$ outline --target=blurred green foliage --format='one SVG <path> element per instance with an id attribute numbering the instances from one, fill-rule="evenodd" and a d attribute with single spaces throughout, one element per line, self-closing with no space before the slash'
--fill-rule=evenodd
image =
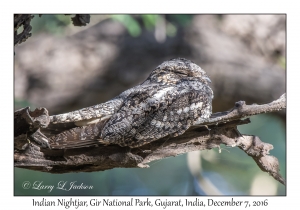
<path id="1" fill-rule="evenodd" d="M 140 35 L 141 33 L 141 28 L 139 24 L 136 19 L 135 19 L 130 15 L 111 15 L 112 19 L 116 20 L 122 23 L 126 28 L 131 36 L 136 37 Z"/>
<path id="2" fill-rule="evenodd" d="M 181 26 L 187 26 L 192 20 L 194 15 L 186 14 L 175 14 L 173 15 L 168 15 L 167 18 L 171 23 Z"/>
<path id="3" fill-rule="evenodd" d="M 36 107 L 28 101 L 27 100 L 23 100 L 15 99 L 14 102 L 14 110 L 16 110 L 26 107 L 31 107 L 31 110 L 34 110 Z"/>
<path id="4" fill-rule="evenodd" d="M 32 28 L 32 34 L 38 33 L 41 32 L 46 32 L 58 35 L 63 35 L 64 33 L 65 27 L 71 24 L 71 16 L 69 15 L 64 15 L 59 14 L 55 15 L 44 15 L 40 16 L 38 15 L 34 15 L 34 17 L 31 22 Z"/>
<path id="5" fill-rule="evenodd" d="M 156 26 L 161 22 L 165 22 L 166 32 L 167 36 L 171 37 L 176 35 L 177 28 L 183 26 L 187 26 L 191 21 L 194 15 L 172 15 L 150 14 L 135 15 L 123 14 L 113 14 L 108 17 L 123 24 L 126 29 L 130 35 L 134 37 L 138 37 L 142 32 L 143 28 L 150 31 L 154 31 Z M 52 33 L 52 34 L 61 35 L 64 33 L 65 28 L 71 24 L 71 15 L 55 14 L 57 15 L 44 15 L 40 16 L 36 14 L 31 23 L 32 27 L 32 34 L 43 32 Z M 91 20 L 95 15 L 91 15 Z M 19 29 L 20 31 L 23 29 Z"/>
<path id="6" fill-rule="evenodd" d="M 187 26 L 191 21 L 193 17 L 193 15 L 163 15 L 153 14 L 135 15 L 131 15 L 125 14 L 127 15 L 112 15 L 111 18 L 122 23 L 126 28 L 128 32 L 131 36 L 136 37 L 140 35 L 142 31 L 142 28 L 145 28 L 150 31 L 153 31 L 158 24 L 162 22 L 164 22 L 165 23 L 166 31 L 167 36 L 171 36 L 169 37 L 175 36 L 177 31 L 177 27 L 182 26 Z"/>
<path id="7" fill-rule="evenodd" d="M 280 56 L 278 60 L 279 65 L 284 69 L 286 69 L 286 58 L 284 56 Z"/>
<path id="8" fill-rule="evenodd" d="M 146 15 L 141 15 L 144 25 L 146 28 L 146 29 L 150 30 L 154 28 L 159 18 L 163 18 L 162 17 L 161 15 L 154 15 L 144 14 Z"/>

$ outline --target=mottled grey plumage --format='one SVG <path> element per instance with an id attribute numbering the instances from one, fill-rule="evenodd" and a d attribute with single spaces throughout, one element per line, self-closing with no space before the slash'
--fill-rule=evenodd
<path id="1" fill-rule="evenodd" d="M 98 144 L 117 144 L 121 146 L 137 147 L 158 139 L 168 135 L 175 136 L 183 134 L 191 125 L 198 124 L 210 117 L 212 110 L 212 105 L 213 93 L 208 84 L 210 81 L 205 71 L 191 61 L 181 58 L 167 61 L 158 66 L 143 83 L 124 92 L 108 102 L 76 111 L 51 117 L 51 123 L 55 128 L 55 125 L 73 124 L 73 125 L 82 127 L 76 127 L 51 137 L 52 148 L 71 148 L 87 146 Z"/>

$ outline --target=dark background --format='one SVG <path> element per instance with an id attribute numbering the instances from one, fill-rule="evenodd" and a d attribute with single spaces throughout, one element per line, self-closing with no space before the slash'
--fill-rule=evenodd
<path id="1" fill-rule="evenodd" d="M 144 80 L 154 68 L 164 61 L 176 57 L 182 57 L 192 60 L 203 68 L 210 76 L 215 97 L 213 101 L 213 112 L 229 110 L 236 101 L 243 100 L 249 103 L 267 103 L 280 97 L 286 90 L 286 15 L 92 15 L 90 24 L 83 27 L 76 27 L 72 25 L 70 16 L 60 15 L 35 15 L 32 21 L 32 36 L 25 42 L 15 47 L 15 65 L 14 78 L 15 110 L 25 106 L 36 107 L 46 107 L 51 115 L 65 112 L 104 102 Z M 207 194 L 242 195 L 286 195 L 285 187 L 260 170 L 251 158 L 237 148 L 223 148 L 221 153 L 216 149 L 187 154 L 150 163 L 150 169 L 115 169 L 101 172 L 85 173 L 51 174 L 15 168 L 15 195 L 203 195 Z M 270 153 L 279 159 L 281 173 L 286 179 L 286 113 L 282 111 L 274 114 L 264 114 L 251 117 L 252 123 L 238 127 L 241 133 L 257 135 L 264 141 L 275 145 Z M 73 190 L 69 191 L 55 190 L 51 192 L 44 190 L 27 190 L 22 188 L 23 181 L 43 181 L 44 185 L 56 185 L 60 181 L 75 181 L 79 184 L 94 185 L 93 190 Z"/>

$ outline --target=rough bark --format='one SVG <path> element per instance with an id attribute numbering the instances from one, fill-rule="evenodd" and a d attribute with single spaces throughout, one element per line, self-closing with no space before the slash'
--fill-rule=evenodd
<path id="1" fill-rule="evenodd" d="M 285 94 L 278 99 L 270 103 L 262 105 L 248 105 L 243 101 L 238 101 L 231 110 L 225 112 L 215 113 L 205 122 L 199 125 L 193 126 L 182 135 L 174 138 L 166 137 L 153 142 L 138 148 L 131 149 L 127 147 L 122 147 L 114 145 L 107 146 L 99 145 L 93 147 L 62 150 L 56 150 L 42 149 L 35 145 L 27 142 L 27 138 L 38 138 L 43 135 L 39 132 L 39 127 L 44 127 L 48 125 L 49 121 L 49 117 L 45 107 L 31 112 L 28 107 L 15 112 L 15 150 L 14 157 L 15 167 L 24 168 L 52 173 L 84 172 L 101 171 L 118 167 L 122 167 L 129 168 L 138 167 L 142 168 L 147 167 L 149 162 L 197 150 L 204 150 L 218 147 L 222 144 L 233 147 L 237 146 L 254 159 L 261 170 L 267 172 L 273 177 L 281 183 L 285 184 L 284 180 L 279 173 L 279 164 L 277 158 L 269 155 L 269 151 L 273 149 L 272 145 L 261 141 L 258 136 L 248 135 L 242 135 L 237 129 L 238 125 L 250 123 L 250 119 L 245 117 L 262 113 L 278 111 L 286 108 L 286 97 Z"/>

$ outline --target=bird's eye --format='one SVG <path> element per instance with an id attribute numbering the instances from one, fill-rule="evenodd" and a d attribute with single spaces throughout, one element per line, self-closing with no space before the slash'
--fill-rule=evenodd
<path id="1" fill-rule="evenodd" d="M 181 76 L 188 76 L 186 74 L 182 73 L 177 73 Z"/>
<path id="2" fill-rule="evenodd" d="M 176 71 L 175 73 L 180 76 L 189 76 L 185 73 L 180 71 Z"/>

